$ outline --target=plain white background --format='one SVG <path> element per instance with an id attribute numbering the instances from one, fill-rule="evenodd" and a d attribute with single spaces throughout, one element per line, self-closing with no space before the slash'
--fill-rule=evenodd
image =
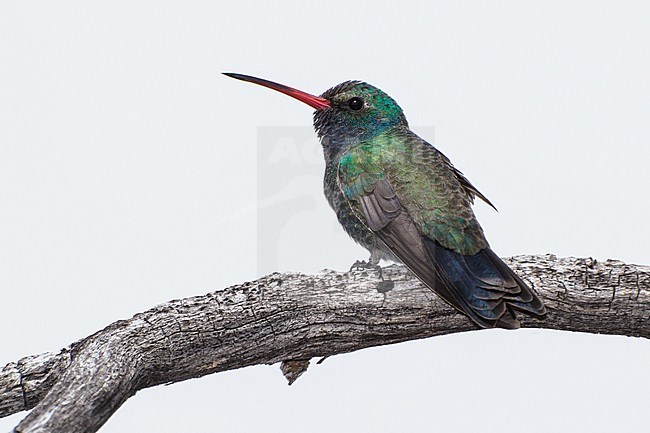
<path id="1" fill-rule="evenodd" d="M 0 11 L 0 365 L 37 352 L 54 351 L 113 322 L 170 299 L 200 294 L 252 279 L 266 271 L 257 256 L 268 232 L 258 233 L 259 182 L 273 182 L 273 169 L 258 160 L 261 126 L 286 126 L 288 149 L 299 141 L 307 152 L 281 167 L 300 173 L 286 195 L 306 198 L 309 205 L 283 223 L 272 260 L 277 270 L 316 272 L 323 268 L 344 269 L 367 254 L 344 235 L 322 197 L 320 149 L 315 137 L 297 140 L 311 124 L 311 109 L 284 96 L 224 77 L 220 71 L 241 72 L 279 81 L 317 94 L 346 79 L 361 79 L 381 87 L 399 102 L 416 131 L 435 143 L 500 210 L 499 214 L 479 203 L 475 209 L 492 245 L 500 255 L 549 253 L 650 264 L 648 191 L 650 151 L 650 12 L 648 2 L 347 2 L 304 5 L 300 2 L 64 2 L 2 2 Z M 287 387 L 277 366 L 259 366 L 143 391 L 128 401 L 103 427 L 102 432 L 254 431 L 429 432 L 646 432 L 649 424 L 650 344 L 640 339 L 531 330 L 508 332 L 495 330 L 436 338 L 332 357 Z M 0 420 L 0 431 L 8 431 L 26 415 L 22 413 Z"/>

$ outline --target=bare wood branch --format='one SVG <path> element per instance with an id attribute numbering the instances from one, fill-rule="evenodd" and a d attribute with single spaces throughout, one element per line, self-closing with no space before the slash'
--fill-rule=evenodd
<path id="1" fill-rule="evenodd" d="M 276 274 L 208 294 L 169 302 L 125 320 L 121 320 L 57 353 L 44 353 L 7 364 L 0 373 L 0 416 L 34 408 L 14 431 L 23 433 L 46 432 L 95 432 L 131 396 L 141 389 L 256 364 L 271 364 L 284 361 L 283 370 L 289 381 L 295 380 L 307 367 L 310 358 L 337 354 L 374 346 L 476 329 L 470 321 L 453 310 L 418 282 L 404 267 L 395 265 L 384 269 L 384 275 L 395 281 L 395 289 L 385 294 L 376 290 L 379 281 L 373 270 L 344 273 L 325 271 L 315 276 L 292 273 Z M 547 256 L 521 256 L 508 260 L 509 264 L 535 288 L 547 305 L 548 315 L 543 319 L 522 316 L 522 326 L 650 338 L 650 267 L 631 265 L 616 261 L 597 262 L 592 259 L 558 258 Z"/>

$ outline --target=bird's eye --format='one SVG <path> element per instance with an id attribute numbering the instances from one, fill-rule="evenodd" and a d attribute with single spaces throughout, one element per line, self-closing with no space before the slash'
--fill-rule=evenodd
<path id="1" fill-rule="evenodd" d="M 357 97 L 352 97 L 348 102 L 348 104 L 349 108 L 356 111 L 361 109 L 362 107 L 363 109 L 364 102 L 361 98 Z"/>

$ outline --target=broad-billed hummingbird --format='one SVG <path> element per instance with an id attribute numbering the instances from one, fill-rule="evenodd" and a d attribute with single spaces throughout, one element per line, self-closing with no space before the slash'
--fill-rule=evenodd
<path id="1" fill-rule="evenodd" d="M 224 73 L 233 78 L 261 85 L 291 96 L 314 108 L 314 127 L 322 145 L 326 164 L 324 179 L 325 196 L 346 232 L 371 253 L 368 264 L 375 267 L 382 258 L 403 263 L 427 286 L 447 302 L 482 327 L 518 328 L 519 324 L 514 309 L 540 316 L 545 314 L 545 307 L 534 291 L 491 250 L 471 207 L 476 196 L 494 207 L 441 152 L 411 131 L 401 108 L 394 100 L 380 89 L 361 81 L 346 81 L 316 96 L 270 81 L 241 74 Z"/>

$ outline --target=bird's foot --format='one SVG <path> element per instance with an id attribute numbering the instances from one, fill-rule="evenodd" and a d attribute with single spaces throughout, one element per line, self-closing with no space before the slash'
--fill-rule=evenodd
<path id="1" fill-rule="evenodd" d="M 365 270 L 373 270 L 377 272 L 378 276 L 381 281 L 376 288 L 378 292 L 384 294 L 393 289 L 394 287 L 394 282 L 389 279 L 384 279 L 382 267 L 376 262 L 373 263 L 372 256 L 370 261 L 361 261 L 357 260 L 350 268 L 350 272 L 354 271 Z"/>
<path id="2" fill-rule="evenodd" d="M 379 264 L 374 262 L 371 260 L 367 261 L 363 261 L 357 260 L 351 267 L 349 272 L 367 270 L 375 270 L 378 274 L 379 278 L 383 280 L 383 275 L 382 268 Z"/>
<path id="3" fill-rule="evenodd" d="M 365 270 L 373 269 L 378 265 L 374 264 L 373 264 L 369 261 L 365 261 L 357 260 L 350 268 L 349 272 Z"/>

